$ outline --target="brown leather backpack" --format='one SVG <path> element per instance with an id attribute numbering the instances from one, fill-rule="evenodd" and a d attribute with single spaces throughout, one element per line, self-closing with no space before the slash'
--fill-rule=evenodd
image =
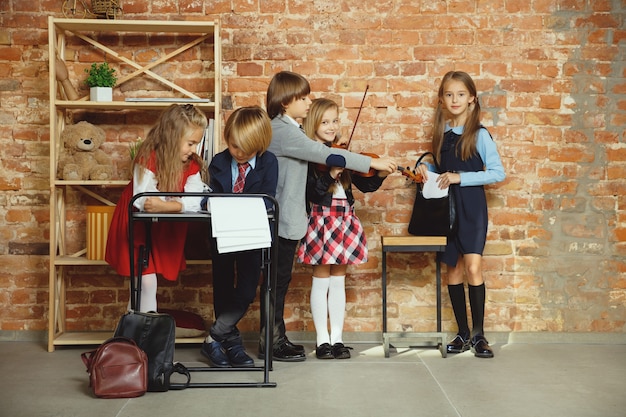
<path id="1" fill-rule="evenodd" d="M 147 391 L 148 379 L 148 362 L 146 353 L 131 339 L 126 337 L 114 337 L 107 340 L 95 350 L 80 354 L 90 376 L 90 386 L 95 396 L 102 398 L 128 398 L 141 396 Z"/>

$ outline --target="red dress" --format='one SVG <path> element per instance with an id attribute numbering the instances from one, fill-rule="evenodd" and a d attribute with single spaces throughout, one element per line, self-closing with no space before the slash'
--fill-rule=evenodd
<path id="1" fill-rule="evenodd" d="M 184 270 L 186 266 L 184 251 L 188 223 L 182 222 L 151 222 L 152 246 L 148 266 L 143 270 L 143 274 L 154 273 L 160 274 L 166 279 L 172 281 L 176 280 L 180 271 Z M 124 189 L 113 215 L 107 241 L 105 261 L 114 268 L 119 275 L 130 277 L 130 256 L 128 236 L 128 206 L 133 195 L 133 180 Z M 139 247 L 145 244 L 145 222 L 134 222 L 134 249 L 135 273 L 137 269 L 137 264 Z M 183 180 L 179 191 L 182 192 L 189 177 L 200 172 L 200 166 L 193 160 L 184 173 Z"/>

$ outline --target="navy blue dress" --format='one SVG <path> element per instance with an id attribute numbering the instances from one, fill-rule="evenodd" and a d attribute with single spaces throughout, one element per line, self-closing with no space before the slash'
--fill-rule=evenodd
<path id="1" fill-rule="evenodd" d="M 460 184 L 454 184 L 449 187 L 455 199 L 456 215 L 456 231 L 449 239 L 445 252 L 439 254 L 439 260 L 448 265 L 455 267 L 459 256 L 470 253 L 482 254 L 485 246 L 488 222 L 487 203 L 483 185 L 467 186 L 460 186 Z M 445 131 L 440 158 L 440 172 L 470 172 L 483 171 L 485 165 L 480 155 L 476 153 L 463 162 L 456 152 L 456 146 L 461 136 L 452 130 Z"/>

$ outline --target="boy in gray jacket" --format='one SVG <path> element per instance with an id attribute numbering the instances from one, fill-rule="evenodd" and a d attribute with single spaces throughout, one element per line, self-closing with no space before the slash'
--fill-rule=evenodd
<path id="1" fill-rule="evenodd" d="M 339 166 L 358 172 L 368 172 L 370 168 L 382 171 L 394 172 L 397 167 L 395 162 L 388 158 L 373 158 L 340 149 L 332 149 L 318 142 L 312 140 L 306 135 L 297 121 L 306 118 L 311 103 L 309 82 L 302 76 L 288 71 L 281 71 L 273 77 L 267 90 L 267 111 L 270 118 L 273 132 L 269 150 L 278 158 L 279 174 L 276 195 L 280 210 L 278 234 L 278 260 L 272 260 L 277 269 L 277 278 L 276 291 L 271 293 L 274 301 L 273 359 L 279 361 L 305 361 L 304 346 L 291 343 L 287 337 L 283 318 L 285 298 L 290 283 L 295 254 L 299 241 L 304 237 L 307 227 L 306 194 L 306 183 L 309 162 Z M 262 328 L 259 349 L 259 358 L 264 358 L 264 333 Z M 261 318 L 261 323 L 265 323 L 265 319 Z"/>

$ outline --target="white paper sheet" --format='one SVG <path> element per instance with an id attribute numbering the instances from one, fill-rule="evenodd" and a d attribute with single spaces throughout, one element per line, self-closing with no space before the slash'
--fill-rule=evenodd
<path id="1" fill-rule="evenodd" d="M 422 194 L 425 199 L 433 199 L 446 197 L 448 194 L 448 186 L 444 189 L 440 189 L 437 181 L 439 174 L 432 172 L 428 172 L 428 177 L 427 181 L 423 185 Z"/>
<path id="2" fill-rule="evenodd" d="M 271 247 L 271 235 L 265 203 L 262 197 L 243 197 L 239 198 L 219 197 L 208 197 L 210 207 L 213 237 L 217 238 L 218 253 L 225 253 Z"/>

